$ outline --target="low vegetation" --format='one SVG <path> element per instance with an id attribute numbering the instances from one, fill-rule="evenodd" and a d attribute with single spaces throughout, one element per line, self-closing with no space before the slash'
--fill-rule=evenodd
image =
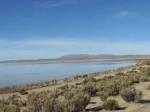
<path id="1" fill-rule="evenodd" d="M 147 88 L 147 90 L 150 90 L 150 85 L 148 85 Z"/>
<path id="2" fill-rule="evenodd" d="M 127 102 L 138 102 L 136 103 L 140 102 L 143 96 L 141 91 L 134 89 L 136 88 L 132 86 L 130 87 L 122 88 L 122 90 L 120 92 L 121 97 Z"/>
<path id="3" fill-rule="evenodd" d="M 47 91 L 38 93 L 33 93 L 28 95 L 27 100 L 28 104 L 26 112 L 28 110 L 30 112 L 30 111 L 33 112 L 79 112 L 83 110 L 84 110 L 84 109 L 89 102 L 90 100 L 90 96 L 81 92 L 77 91 L 79 90 L 73 90 L 75 91 L 67 92 L 65 95 L 65 97 L 61 98 L 61 94 L 57 91 L 58 92 L 54 91 L 56 92 Z"/>
<path id="4" fill-rule="evenodd" d="M 102 108 L 106 110 L 110 110 L 110 111 L 119 109 L 119 106 L 117 101 L 115 100 L 107 99 L 109 100 L 105 100 L 102 106 Z"/>

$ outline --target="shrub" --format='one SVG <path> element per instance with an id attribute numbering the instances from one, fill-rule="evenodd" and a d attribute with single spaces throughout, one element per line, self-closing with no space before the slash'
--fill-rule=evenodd
<path id="1" fill-rule="evenodd" d="M 29 93 L 26 91 L 22 93 L 21 94 L 21 95 L 25 95 Z"/>
<path id="2" fill-rule="evenodd" d="M 89 82 L 96 82 L 96 79 L 92 77 L 88 77 L 90 78 L 87 78 L 83 80 L 83 84 L 85 84 Z"/>
<path id="3" fill-rule="evenodd" d="M 135 87 L 131 86 L 132 87 L 122 88 L 122 91 L 121 89 L 120 94 L 124 101 L 129 102 L 140 102 L 143 96 L 141 91 L 136 90 Z"/>
<path id="4" fill-rule="evenodd" d="M 22 101 L 19 100 L 20 96 L 16 95 L 11 95 L 13 96 L 8 97 L 7 102 L 8 100 L 9 104 L 12 104 L 18 106 L 22 106 Z"/>
<path id="5" fill-rule="evenodd" d="M 86 74 L 84 74 L 83 77 L 84 78 L 88 77 L 88 75 Z"/>
<path id="6" fill-rule="evenodd" d="M 63 112 L 61 111 L 65 112 L 69 112 L 67 111 L 65 110 L 67 110 L 66 106 L 67 108 L 68 102 L 65 101 L 61 102 L 63 101 L 58 101 L 56 105 L 54 105 L 54 112 Z"/>
<path id="7" fill-rule="evenodd" d="M 140 82 L 140 78 L 139 80 L 140 76 L 141 75 L 135 75 L 134 77 L 134 75 L 129 79 L 133 82 L 131 83 L 139 83 Z"/>
<path id="8" fill-rule="evenodd" d="M 19 91 L 21 95 L 24 95 L 28 94 L 27 90 L 26 92 L 24 88 L 20 88 L 22 89 Z"/>
<path id="9" fill-rule="evenodd" d="M 136 70 L 136 68 L 131 69 L 134 70 Z"/>
<path id="10" fill-rule="evenodd" d="M 84 85 L 82 89 L 84 92 L 85 93 L 90 95 L 91 96 L 96 96 L 96 94 L 98 91 L 96 88 L 96 87 L 95 83 L 88 83 Z"/>
<path id="11" fill-rule="evenodd" d="M 77 83 L 74 85 L 78 85 L 76 86 L 81 85 L 81 83 Z"/>
<path id="12" fill-rule="evenodd" d="M 60 96 L 58 99 L 59 93 L 60 92 L 56 90 L 54 91 L 45 91 L 37 93 L 32 93 L 27 96 L 27 100 L 28 104 L 26 110 L 28 112 L 78 112 L 82 111 L 86 107 L 90 100 L 90 96 L 87 94 L 78 89 L 72 89 L 68 91 L 67 91 L 65 95 L 65 98 L 61 99 Z"/>
<path id="13" fill-rule="evenodd" d="M 74 80 L 77 80 L 83 76 L 79 75 L 76 75 L 74 78 Z"/>
<path id="14" fill-rule="evenodd" d="M 149 76 L 145 74 L 143 75 L 141 75 L 139 80 L 142 82 L 146 82 L 149 81 Z"/>
<path id="15" fill-rule="evenodd" d="M 119 85 L 118 85 L 114 82 L 113 84 L 109 85 L 108 86 L 108 90 L 107 90 L 109 94 L 109 96 L 115 96 L 119 94 Z M 106 89 L 107 89 L 107 88 L 106 87 Z"/>
<path id="16" fill-rule="evenodd" d="M 13 104 L 12 104 L 7 100 L 0 100 L 0 112 L 20 112 L 20 108 L 17 106 Z"/>
<path id="17" fill-rule="evenodd" d="M 125 74 L 121 72 L 117 73 L 114 75 L 120 76 L 124 76 Z"/>
<path id="18" fill-rule="evenodd" d="M 22 87 L 19 92 L 21 93 L 25 91 L 24 87 L 23 89 Z"/>
<path id="19" fill-rule="evenodd" d="M 147 88 L 147 90 L 150 90 L 150 85 L 148 85 Z"/>
<path id="20" fill-rule="evenodd" d="M 109 100 L 105 100 L 102 106 L 103 109 L 108 110 L 117 110 L 119 107 L 118 102 L 115 100 L 107 99 Z"/>
<path id="21" fill-rule="evenodd" d="M 99 92 L 98 95 L 102 101 L 105 101 L 109 96 L 110 95 L 106 92 Z"/>
<path id="22" fill-rule="evenodd" d="M 102 92 L 106 93 L 110 96 L 115 96 L 119 94 L 120 86 L 119 88 L 120 85 L 115 82 L 107 82 L 98 86 L 99 91 Z"/>
<path id="23" fill-rule="evenodd" d="M 57 88 L 55 91 L 54 89 L 51 93 L 50 91 L 50 96 L 53 98 L 58 98 L 61 93 Z"/>
<path id="24" fill-rule="evenodd" d="M 69 88 L 68 84 L 65 85 L 57 88 L 63 90 L 67 90 Z"/>
<path id="25" fill-rule="evenodd" d="M 105 76 L 104 75 L 103 80 L 107 80 L 105 81 L 112 79 L 114 77 L 112 76 Z"/>
<path id="26" fill-rule="evenodd" d="M 68 107 L 69 105 L 68 109 L 69 111 L 67 112 L 80 112 L 85 109 L 85 108 L 89 102 L 90 100 L 90 96 L 83 93 L 79 93 L 77 94 L 70 99 L 69 102 L 69 103 Z"/>
<path id="27" fill-rule="evenodd" d="M 70 91 L 65 92 L 64 96 L 65 98 L 65 99 L 69 100 L 76 94 L 80 92 L 77 90 L 72 90 Z"/>

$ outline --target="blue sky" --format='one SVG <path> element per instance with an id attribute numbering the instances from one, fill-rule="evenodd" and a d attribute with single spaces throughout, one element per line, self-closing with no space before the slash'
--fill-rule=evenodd
<path id="1" fill-rule="evenodd" d="M 1 0 L 0 3 L 0 60 L 30 59 L 52 58 L 59 57 L 66 54 L 150 54 L 149 48 L 150 38 L 150 12 L 149 14 L 150 8 L 150 0 Z"/>

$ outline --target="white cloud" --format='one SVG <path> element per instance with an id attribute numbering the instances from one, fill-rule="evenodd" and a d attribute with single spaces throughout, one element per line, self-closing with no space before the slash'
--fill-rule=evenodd
<path id="1" fill-rule="evenodd" d="M 147 42 L 128 42 L 118 41 L 112 42 L 96 40 L 91 40 L 71 39 L 68 38 L 64 39 L 40 39 L 20 40 L 13 40 L 15 41 L 7 40 L 0 40 L 0 60 L 13 59 L 31 59 L 48 58 L 52 58 L 59 57 L 63 55 L 70 54 L 149 54 L 150 52 L 149 53 L 150 44 Z"/>
<path id="2" fill-rule="evenodd" d="M 35 6 L 39 6 L 47 8 L 54 7 L 62 6 L 68 4 L 73 3 L 76 1 L 70 0 L 62 0 L 53 2 L 50 0 L 44 0 L 46 1 L 39 0 L 35 0 L 37 1 L 33 1 L 33 5 Z"/>

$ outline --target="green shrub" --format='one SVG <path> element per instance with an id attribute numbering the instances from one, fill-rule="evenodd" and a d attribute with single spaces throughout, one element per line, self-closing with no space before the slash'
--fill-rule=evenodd
<path id="1" fill-rule="evenodd" d="M 113 110 L 117 110 L 119 107 L 118 102 L 115 100 L 107 99 L 109 100 L 105 100 L 102 106 L 103 109 L 112 111 Z"/>
<path id="2" fill-rule="evenodd" d="M 133 87 L 129 87 L 123 88 L 120 92 L 120 94 L 124 101 L 129 102 L 140 102 L 143 96 L 141 91 L 136 90 L 135 87 L 131 86 Z"/>

